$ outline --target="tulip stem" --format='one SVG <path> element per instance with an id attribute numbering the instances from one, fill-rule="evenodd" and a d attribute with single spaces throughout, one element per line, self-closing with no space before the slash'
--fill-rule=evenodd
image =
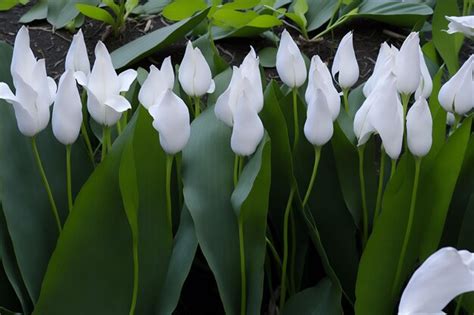
<path id="1" fill-rule="evenodd" d="M 196 96 L 194 102 L 195 100 L 194 104 L 195 102 L 195 108 L 194 112 L 195 114 L 195 118 L 197 118 L 199 116 L 200 112 L 200 100 L 198 96 Z"/>
<path id="2" fill-rule="evenodd" d="M 456 306 L 455 310 L 454 315 L 459 315 L 462 307 L 462 300 L 464 295 L 463 294 L 459 296 L 456 300 Z"/>
<path id="3" fill-rule="evenodd" d="M 293 101 L 293 105 L 294 125 L 294 133 L 293 152 L 294 152 L 296 148 L 297 144 L 299 140 L 299 125 L 298 118 L 297 97 L 298 91 L 296 87 L 292 90 Z"/>
<path id="4" fill-rule="evenodd" d="M 314 147 L 315 151 L 315 156 L 313 168 L 311 178 L 305 195 L 303 201 L 303 208 L 305 207 L 309 199 L 312 190 L 314 185 L 315 180 L 317 173 L 319 162 L 321 154 L 321 147 L 317 146 Z"/>
<path id="5" fill-rule="evenodd" d="M 349 108 L 350 110 L 348 97 L 349 93 L 349 89 L 344 89 L 342 90 L 343 92 L 343 97 L 344 105 L 346 113 L 350 114 L 349 113 Z"/>
<path id="6" fill-rule="evenodd" d="M 244 242 L 243 225 L 243 221 L 240 216 L 238 220 L 239 236 L 239 240 L 240 260 L 241 282 L 241 315 L 245 315 L 246 313 L 246 266 L 245 253 Z"/>
<path id="7" fill-rule="evenodd" d="M 71 145 L 67 145 L 66 148 L 66 165 L 67 185 L 68 207 L 70 213 L 72 211 L 73 205 L 71 177 Z"/>
<path id="8" fill-rule="evenodd" d="M 376 202 L 376 206 L 374 214 L 374 218 L 373 221 L 375 222 L 380 213 L 382 200 L 383 190 L 384 179 L 385 161 L 385 151 L 383 147 L 383 145 L 381 149 L 380 164 L 379 177 L 377 195 Z"/>
<path id="9" fill-rule="evenodd" d="M 93 165 L 94 167 L 95 165 L 94 152 L 92 148 L 91 142 L 89 137 L 88 134 L 86 126 L 87 117 L 87 110 L 86 106 L 87 96 L 86 90 L 83 90 L 81 97 L 81 101 L 83 105 L 83 117 L 84 117 L 81 124 L 81 130 L 82 136 L 86 145 L 88 153 L 89 156 Z"/>
<path id="10" fill-rule="evenodd" d="M 396 166 L 397 160 L 393 159 L 391 161 L 391 167 L 390 180 L 391 180 L 396 170 Z"/>
<path id="11" fill-rule="evenodd" d="M 285 302 L 286 288 L 286 283 L 288 259 L 288 224 L 293 198 L 295 191 L 294 184 L 291 189 L 284 214 L 283 231 L 283 256 L 282 269 L 281 282 L 280 303 L 279 302 L 280 313 L 283 308 Z"/>
<path id="12" fill-rule="evenodd" d="M 233 177 L 234 189 L 237 186 L 239 174 L 239 162 L 240 158 L 236 153 L 234 160 L 234 172 Z"/>
<path id="13" fill-rule="evenodd" d="M 368 212 L 366 198 L 365 182 L 364 169 L 364 157 L 365 145 L 363 145 L 358 147 L 359 165 L 359 173 L 360 187 L 362 203 L 362 217 L 363 221 L 362 236 L 362 243 L 364 248 L 367 242 L 368 238 Z"/>
<path id="14" fill-rule="evenodd" d="M 138 245 L 138 235 L 136 235 L 135 237 L 134 235 L 133 246 L 133 271 L 134 273 L 133 284 L 132 299 L 130 308 L 129 315 L 131 315 L 135 314 L 136 305 L 137 301 L 138 293 L 139 269 Z M 137 233 L 132 233 L 135 234 Z"/>
<path id="15" fill-rule="evenodd" d="M 277 251 L 273 244 L 268 237 L 266 237 L 266 241 L 267 245 L 270 250 L 270 251 L 276 262 L 280 268 L 282 267 L 282 263 Z"/>
<path id="16" fill-rule="evenodd" d="M 394 281 L 392 287 L 392 296 L 395 296 L 397 290 L 399 285 L 401 274 L 405 260 L 406 253 L 411 234 L 411 231 L 413 224 L 417 195 L 418 186 L 421 162 L 421 158 L 415 158 L 415 173 L 412 192 L 407 225 L 398 262 L 395 276 Z"/>
<path id="17" fill-rule="evenodd" d="M 58 212 L 55 201 L 53 197 L 51 189 L 45 173 L 41 159 L 39 153 L 36 143 L 36 138 L 32 136 L 31 140 L 33 152 L 34 153 L 37 164 L 44 186 L 46 190 L 51 207 L 51 209 L 53 213 L 59 233 L 61 233 L 62 229 L 60 218 Z"/>
<path id="18" fill-rule="evenodd" d="M 104 161 L 105 157 L 106 157 L 108 145 L 107 146 L 108 137 L 107 135 L 109 131 L 109 127 L 107 126 L 103 126 L 102 143 L 101 158 L 101 162 Z"/>
<path id="19" fill-rule="evenodd" d="M 171 192 L 171 173 L 174 156 L 172 155 L 167 155 L 166 162 L 166 195 L 167 215 L 170 226 L 172 230 L 172 213 Z"/>

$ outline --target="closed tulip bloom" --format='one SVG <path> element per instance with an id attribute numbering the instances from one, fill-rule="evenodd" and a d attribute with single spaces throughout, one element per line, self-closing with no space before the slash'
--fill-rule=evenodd
<path id="1" fill-rule="evenodd" d="M 172 155 L 178 153 L 184 148 L 188 141 L 190 136 L 190 118 L 187 106 L 171 89 L 167 89 L 161 96 L 157 103 L 149 108 L 149 112 L 153 119 L 153 127 L 158 131 L 159 135 L 160 143 L 163 149 L 167 154 Z"/>
<path id="2" fill-rule="evenodd" d="M 50 107 L 54 100 L 56 89 L 56 84 L 53 79 L 47 76 L 44 58 L 37 61 L 29 45 L 29 36 L 28 29 L 23 26 L 19 31 L 16 37 L 14 47 L 11 65 L 11 72 L 15 89 L 15 95 L 11 90 L 8 85 L 4 83 L 0 83 L 0 99 L 4 99 L 8 102 L 13 105 L 18 126 L 20 132 L 26 136 L 32 137 L 47 127 L 50 116 Z"/>
<path id="3" fill-rule="evenodd" d="M 406 117 L 407 139 L 408 148 L 413 155 L 417 157 L 423 157 L 429 152 L 432 144 L 432 116 L 427 101 L 423 97 L 419 97 L 409 110 Z"/>
<path id="4" fill-rule="evenodd" d="M 84 86 L 88 92 L 87 107 L 92 118 L 101 125 L 108 126 L 112 126 L 120 119 L 123 112 L 131 108 L 131 106 L 127 99 L 119 93 L 126 92 L 135 79 L 137 74 L 135 70 L 130 69 L 123 72 L 119 75 L 115 72 L 110 55 L 103 43 L 99 41 L 96 46 L 95 55 L 96 59 L 90 75 Z M 79 83 L 84 82 L 83 80 L 78 80 Z"/>
<path id="5" fill-rule="evenodd" d="M 311 63 L 309 72 L 307 89 L 305 94 L 305 98 L 308 105 L 314 103 L 314 99 L 316 98 L 317 90 L 321 93 L 323 93 L 326 104 L 331 114 L 332 121 L 336 120 L 339 114 L 340 110 L 340 106 L 341 100 L 338 92 L 334 86 L 331 75 L 327 66 L 321 59 L 320 57 L 316 55 L 311 59 Z"/>
<path id="6" fill-rule="evenodd" d="M 465 250 L 457 250 L 451 247 L 447 247 L 439 250 L 430 256 L 414 273 L 403 292 L 399 306 L 398 314 L 403 315 L 430 314 L 445 314 L 443 311 L 447 304 L 457 296 L 464 293 L 474 291 L 474 254 Z"/>
<path id="7" fill-rule="evenodd" d="M 332 67 L 332 74 L 335 79 L 337 74 L 338 76 L 337 80 L 340 87 L 344 90 L 350 89 L 357 81 L 359 77 L 359 68 L 355 54 L 353 46 L 353 36 L 352 32 L 348 32 L 342 39 L 340 43 L 335 55 Z"/>
<path id="8" fill-rule="evenodd" d="M 394 47 L 389 45 L 385 41 L 381 46 L 377 58 L 372 75 L 369 78 L 364 85 L 363 90 L 364 97 L 368 97 L 369 95 L 380 81 L 380 78 L 393 70 L 398 49 Z"/>
<path id="9" fill-rule="evenodd" d="M 400 49 L 396 57 L 394 68 L 394 74 L 396 75 L 398 92 L 402 94 L 409 95 L 415 92 L 419 85 L 421 76 L 419 49 L 419 36 L 417 32 L 412 32 L 405 40 Z"/>
<path id="10" fill-rule="evenodd" d="M 240 67 L 242 77 L 248 79 L 251 83 L 252 94 L 254 99 L 253 103 L 257 112 L 261 111 L 263 107 L 264 101 L 262 83 L 259 65 L 259 59 L 254 50 L 252 46 L 249 53 L 246 56 L 243 61 Z"/>
<path id="11" fill-rule="evenodd" d="M 474 66 L 474 55 L 471 56 L 451 79 L 446 82 L 441 88 L 438 95 L 438 99 L 441 105 L 446 111 L 456 113 L 460 115 L 463 115 L 470 111 L 474 106 L 474 80 L 473 76 Z"/>
<path id="12" fill-rule="evenodd" d="M 470 15 L 472 16 L 461 16 L 457 17 L 453 16 L 449 17 L 450 16 L 446 16 L 446 19 L 449 21 L 447 33 L 451 34 L 456 33 L 462 33 L 466 36 L 469 37 L 474 38 L 474 16 Z"/>
<path id="13" fill-rule="evenodd" d="M 308 103 L 307 114 L 307 119 L 304 126 L 304 132 L 308 141 L 315 146 L 321 147 L 330 140 L 333 134 L 333 122 L 332 115 L 327 102 L 324 92 L 318 88 L 315 92 L 314 98 L 312 98 L 312 102 Z"/>
<path id="14" fill-rule="evenodd" d="M 162 93 L 168 90 L 172 90 L 174 85 L 174 73 L 170 57 L 167 57 L 162 64 L 161 69 L 159 69 L 153 65 L 150 66 L 150 71 L 148 76 L 145 81 L 144 81 L 139 93 L 138 98 L 141 104 L 147 109 L 148 109 L 153 105 L 157 103 Z"/>
<path id="15" fill-rule="evenodd" d="M 90 63 L 85 43 L 83 34 L 80 28 L 79 31 L 74 35 L 69 49 L 66 56 L 65 63 L 65 71 L 70 70 L 74 72 L 82 72 L 86 78 L 90 75 Z"/>
<path id="16" fill-rule="evenodd" d="M 306 66 L 302 55 L 298 47 L 288 32 L 285 29 L 282 33 L 280 43 L 277 51 L 276 64 L 277 71 L 282 82 L 291 88 L 296 88 L 302 86 L 306 79 Z"/>
<path id="17" fill-rule="evenodd" d="M 231 148 L 236 155 L 243 156 L 248 156 L 254 153 L 257 147 L 261 141 L 264 135 L 264 128 L 256 110 L 251 104 L 251 100 L 252 96 L 249 92 L 252 83 L 246 78 L 244 78 L 241 87 L 238 92 L 237 96 L 237 102 L 235 107 L 233 110 L 233 126 L 231 138 Z"/>
<path id="18" fill-rule="evenodd" d="M 65 145 L 69 145 L 75 142 L 79 134 L 83 118 L 82 111 L 82 104 L 78 89 L 77 90 L 76 82 L 74 78 L 74 74 L 72 70 L 67 70 L 60 78 L 58 89 L 53 109 L 52 118 L 52 126 L 53 132 L 58 141 Z"/>
<path id="19" fill-rule="evenodd" d="M 419 86 L 415 92 L 415 99 L 417 99 L 421 96 L 426 99 L 431 95 L 432 89 L 432 80 L 425 61 L 423 53 L 420 47 L 419 48 L 420 72 L 421 73 Z"/>
<path id="20" fill-rule="evenodd" d="M 186 94 L 192 97 L 199 97 L 205 94 L 214 92 L 215 86 L 209 66 L 207 62 L 199 48 L 193 48 L 192 43 L 188 41 L 183 59 L 180 66 L 178 77 L 181 85 Z"/>

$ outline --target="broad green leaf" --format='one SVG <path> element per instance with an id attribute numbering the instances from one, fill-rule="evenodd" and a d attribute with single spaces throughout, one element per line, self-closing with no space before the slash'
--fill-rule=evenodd
<path id="1" fill-rule="evenodd" d="M 76 17 L 79 13 L 78 9 L 76 8 L 76 4 L 85 4 L 95 6 L 100 2 L 97 0 L 48 0 L 47 17 L 48 22 L 56 28 L 61 28 L 65 26 Z"/>
<path id="2" fill-rule="evenodd" d="M 0 311 L 2 315 L 23 315 L 20 313 L 13 312 L 9 310 L 4 308 L 5 307 L 0 307 Z"/>
<path id="3" fill-rule="evenodd" d="M 120 14 L 120 6 L 114 1 L 116 0 L 102 0 L 102 4 L 103 4 L 113 11 L 113 13 L 116 15 L 114 16 L 119 16 Z"/>
<path id="4" fill-rule="evenodd" d="M 44 274 L 51 255 L 55 247 L 58 236 L 58 232 L 45 189 L 43 185 L 33 152 L 30 139 L 22 135 L 18 130 L 16 120 L 12 106 L 0 100 L 0 150 L 9 154 L 0 154 L 0 164 L 9 166 L 0 169 L 1 198 L 6 221 L 19 269 L 31 300 L 34 304 L 38 297 Z M 64 223 L 67 214 L 66 169 L 66 149 L 54 137 L 49 127 L 36 136 L 38 150 L 58 208 L 59 214 Z M 73 196 L 77 192 L 87 178 L 92 168 L 81 140 L 72 147 L 72 162 Z M 0 43 L 0 56 L 3 61 L 0 65 L 0 82 L 11 83 L 9 71 L 12 48 L 4 43 Z"/>
<path id="5" fill-rule="evenodd" d="M 366 0 L 361 5 L 356 15 L 354 16 L 359 17 L 368 18 L 386 23 L 404 27 L 412 27 L 421 21 L 426 20 L 429 16 L 433 14 L 433 10 L 428 5 L 421 3 L 400 2 L 396 1 L 383 2 L 372 0 Z"/>
<path id="6" fill-rule="evenodd" d="M 0 4 L 0 11 L 5 11 L 9 10 L 21 2 L 17 1 L 19 0 L 3 0 Z"/>
<path id="7" fill-rule="evenodd" d="M 263 14 L 256 17 L 249 22 L 245 25 L 237 29 L 233 30 L 228 30 L 220 28 L 214 27 L 212 29 L 213 34 L 213 38 L 217 40 L 229 37 L 251 37 L 256 36 L 273 27 L 281 25 L 282 23 L 276 16 Z"/>
<path id="8" fill-rule="evenodd" d="M 258 53 L 261 65 L 266 68 L 274 68 L 276 65 L 276 58 L 277 48 L 273 47 L 266 47 L 261 50 Z"/>
<path id="9" fill-rule="evenodd" d="M 241 10 L 251 9 L 260 4 L 261 0 L 236 0 L 229 2 L 222 5 L 222 8 L 230 9 L 234 9 Z"/>
<path id="10" fill-rule="evenodd" d="M 122 68 L 140 59 L 150 55 L 182 38 L 205 18 L 209 9 L 207 9 L 194 16 L 171 25 L 159 29 L 136 39 L 112 52 L 111 56 L 116 69 Z"/>
<path id="11" fill-rule="evenodd" d="M 459 67 L 458 55 L 463 42 L 463 35 L 459 33 L 455 34 L 450 34 L 446 33 L 448 22 L 444 16 L 459 16 L 459 11 L 458 6 L 456 1 L 449 1 L 443 0 L 441 1 L 437 1 L 433 16 L 433 31 L 432 33 L 434 45 L 444 61 L 451 76 L 455 74 Z"/>
<path id="12" fill-rule="evenodd" d="M 19 311 L 21 310 L 20 302 L 19 302 L 15 292 L 5 272 L 2 260 L 0 258 L 0 305 L 3 307 Z M 4 314 L 3 313 L 0 309 L 0 314 Z"/>
<path id="13" fill-rule="evenodd" d="M 207 101 L 208 106 L 211 106 L 216 103 L 216 102 L 218 98 L 227 88 L 230 82 L 232 74 L 232 68 L 227 68 L 227 69 L 218 74 L 214 79 L 216 86 L 214 93 L 210 94 L 208 97 L 208 103 Z"/>
<path id="14" fill-rule="evenodd" d="M 92 5 L 82 4 L 83 3 L 80 3 L 76 4 L 76 9 L 84 15 L 95 20 L 101 21 L 106 23 L 110 25 L 114 25 L 115 24 L 115 20 L 109 12 L 104 9 Z"/>
<path id="15" fill-rule="evenodd" d="M 271 152 L 270 139 L 266 135 L 254 154 L 247 163 L 240 176 L 239 181 L 232 194 L 231 199 L 232 206 L 236 214 L 236 219 L 240 221 L 243 227 L 245 260 L 247 285 L 247 303 L 246 312 L 250 314 L 259 314 L 262 302 L 264 279 L 264 266 L 266 250 L 266 241 L 267 217 L 271 179 Z"/>
<path id="16" fill-rule="evenodd" d="M 0 209 L 0 252 L 1 262 L 5 270 L 5 274 L 7 279 L 11 285 L 17 296 L 21 304 L 22 309 L 25 314 L 30 313 L 32 308 L 32 304 L 29 298 L 26 288 L 19 270 L 14 251 L 13 250 L 11 238 L 10 238 L 3 211 L 3 209 Z M 0 305 L 8 306 L 1 303 L 0 300 Z"/>
<path id="17" fill-rule="evenodd" d="M 134 14 L 150 14 L 148 15 L 159 13 L 163 10 L 163 8 L 171 2 L 171 0 L 149 0 L 142 5 L 138 5 L 133 11 Z"/>
<path id="18" fill-rule="evenodd" d="M 286 16 L 295 22 L 299 27 L 302 31 L 304 33 L 306 32 L 307 20 L 305 16 L 305 15 L 308 10 L 308 5 L 307 0 L 295 0 L 295 1 L 291 8 L 293 12 L 286 13 Z"/>
<path id="19" fill-rule="evenodd" d="M 308 31 L 312 31 L 317 29 L 325 23 L 329 21 L 333 13 L 337 6 L 338 1 L 330 0 L 322 0 L 318 1 L 308 1 L 308 11 L 306 14 L 306 18 L 308 22 L 308 26 L 307 27 Z"/>
<path id="20" fill-rule="evenodd" d="M 461 166 L 470 130 L 471 121 L 469 118 L 448 140 L 439 152 L 430 153 L 421 163 L 421 172 L 412 231 L 405 258 L 402 268 L 400 283 L 395 285 L 396 291 L 392 296 L 392 288 L 407 224 L 414 174 L 414 162 L 412 157 L 405 153 L 399 162 L 395 175 L 387 185 L 383 200 L 382 211 L 374 227 L 372 234 L 364 251 L 360 262 L 356 288 L 356 313 L 364 314 L 368 313 L 389 314 L 394 311 L 395 304 L 399 297 L 401 286 L 413 270 L 416 260 L 420 257 L 422 261 L 437 248 L 441 236 L 442 224 L 440 220 L 444 220 L 447 209 Z"/>
<path id="21" fill-rule="evenodd" d="M 138 5 L 139 4 L 139 0 L 127 0 L 125 4 L 125 9 L 127 13 L 132 12 Z"/>
<path id="22" fill-rule="evenodd" d="M 47 17 L 48 9 L 48 1 L 46 0 L 39 0 L 36 4 L 31 7 L 25 14 L 23 14 L 19 21 L 21 23 L 29 23 L 33 21 L 38 20 L 44 19 Z"/>
<path id="23" fill-rule="evenodd" d="M 197 12 L 205 9 L 208 6 L 204 0 L 195 0 L 191 1 L 185 0 L 174 0 L 164 8 L 162 13 L 164 17 L 172 21 L 180 21 L 184 19 L 188 18 L 192 16 Z"/>
<path id="24" fill-rule="evenodd" d="M 213 16 L 213 22 L 217 25 L 221 27 L 228 27 L 236 29 L 240 28 L 246 25 L 258 16 L 258 13 L 253 11 L 246 11 L 244 12 L 232 9 L 224 8 L 216 10 Z"/>
<path id="25" fill-rule="evenodd" d="M 158 302 L 156 303 L 157 307 L 157 314 L 161 315 L 172 314 L 178 303 L 183 285 L 191 267 L 197 248 L 198 244 L 192 219 L 187 208 L 184 207 L 181 214 L 180 224 L 174 240 L 173 251 L 171 255 L 165 282 L 161 289 Z"/>
<path id="26" fill-rule="evenodd" d="M 36 307 L 37 314 L 87 314 L 92 308 L 98 314 L 117 314 L 128 313 L 132 295 L 133 268 L 132 257 L 132 236 L 126 213 L 123 206 L 119 183 L 119 169 L 125 144 L 132 140 L 139 195 L 138 208 L 139 292 L 136 313 L 141 314 L 153 313 L 160 290 L 165 280 L 172 247 L 172 236 L 166 213 L 165 190 L 165 154 L 159 144 L 158 136 L 151 124 L 152 120 L 147 111 L 140 107 L 123 133 L 117 138 L 109 155 L 96 169 L 81 191 L 52 258 L 43 284 L 40 300 Z"/>
<path id="27" fill-rule="evenodd" d="M 284 315 L 292 315 L 296 314 L 307 315 L 339 315 L 343 314 L 341 303 L 341 293 L 336 286 L 334 286 L 328 278 L 323 278 L 316 286 L 308 288 L 298 293 L 288 300 L 286 303 L 282 313 Z"/>
<path id="28" fill-rule="evenodd" d="M 231 129 L 216 119 L 212 107 L 206 110 L 192 123 L 190 140 L 182 153 L 184 194 L 186 204 L 193 219 L 197 238 L 201 249 L 215 277 L 222 302 L 227 315 L 240 314 L 240 263 L 237 219 L 231 205 L 230 199 L 233 189 L 233 173 L 234 155 L 230 147 L 230 139 Z"/>

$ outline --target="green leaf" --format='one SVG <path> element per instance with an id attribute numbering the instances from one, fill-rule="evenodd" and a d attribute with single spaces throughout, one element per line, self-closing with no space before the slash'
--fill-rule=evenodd
<path id="1" fill-rule="evenodd" d="M 333 14 L 333 13 L 337 6 L 337 1 L 331 0 L 322 0 L 318 1 L 309 1 L 308 5 L 309 5 L 308 11 L 306 17 L 308 21 L 308 25 L 307 27 L 308 31 L 313 31 L 317 29 L 330 20 Z"/>
<path id="2" fill-rule="evenodd" d="M 292 7 L 293 11 L 293 12 L 286 13 L 285 15 L 296 23 L 300 28 L 303 32 L 306 32 L 307 21 L 305 15 L 308 10 L 308 4 L 306 0 L 295 0 L 295 1 Z"/>
<path id="3" fill-rule="evenodd" d="M 266 135 L 254 154 L 247 163 L 231 196 L 231 202 L 234 210 L 243 227 L 245 260 L 247 285 L 247 304 L 246 311 L 250 314 L 259 314 L 261 307 L 263 294 L 264 274 L 264 266 L 266 250 L 266 239 L 267 217 L 271 179 L 271 152 L 270 139 Z"/>
<path id="4" fill-rule="evenodd" d="M 229 2 L 222 5 L 222 8 L 230 9 L 243 10 L 251 9 L 260 4 L 261 0 L 235 0 L 230 2 Z"/>
<path id="5" fill-rule="evenodd" d="M 119 16 L 120 14 L 120 8 L 118 4 L 114 2 L 116 1 L 114 0 L 102 0 L 102 4 L 106 5 L 109 9 L 111 9 L 115 15 L 115 16 Z"/>
<path id="6" fill-rule="evenodd" d="M 448 69 L 451 76 L 455 74 L 459 67 L 458 55 L 463 42 L 463 35 L 459 33 L 455 34 L 450 34 L 446 33 L 448 22 L 444 16 L 459 16 L 459 11 L 458 6 L 456 1 L 437 1 L 433 16 L 433 31 L 432 29 L 433 42 L 437 50 L 441 56 Z"/>
<path id="7" fill-rule="evenodd" d="M 171 0 L 150 0 L 145 3 L 141 5 L 138 5 L 133 11 L 133 13 L 138 14 L 146 14 L 150 15 L 160 13 L 163 9 L 165 6 L 169 4 Z"/>
<path id="8" fill-rule="evenodd" d="M 5 11 L 9 10 L 18 4 L 19 4 L 19 1 L 17 0 L 3 0 L 0 4 L 0 11 Z"/>
<path id="9" fill-rule="evenodd" d="M 79 3 L 77 4 L 76 5 L 76 9 L 84 15 L 95 20 L 101 21 L 106 23 L 110 25 L 114 25 L 115 24 L 115 20 L 109 12 L 104 9 L 95 6 L 84 4 Z"/>
<path id="10" fill-rule="evenodd" d="M 133 151 L 135 163 L 139 197 L 138 221 L 139 277 L 139 291 L 136 314 L 153 314 L 160 290 L 165 280 L 172 247 L 172 233 L 166 216 L 165 187 L 165 162 L 166 156 L 159 144 L 158 136 L 151 123 L 152 119 L 144 108 L 140 108 L 121 135 L 114 143 L 112 150 L 105 160 L 96 169 L 82 189 L 76 200 L 74 208 L 65 226 L 49 266 L 42 289 L 40 300 L 36 307 L 36 314 L 80 314 L 89 313 L 92 308 L 96 314 L 125 314 L 129 311 L 132 294 L 133 269 L 132 258 L 132 235 L 122 201 L 119 183 L 119 173 L 124 147 L 129 141 L 133 141 Z"/>
<path id="11" fill-rule="evenodd" d="M 213 34 L 213 38 L 216 40 L 225 38 L 230 37 L 253 37 L 258 35 L 264 32 L 273 27 L 281 25 L 282 23 L 276 16 L 263 14 L 258 16 L 257 16 L 245 25 L 235 30 L 231 29 L 229 30 L 216 27 L 212 28 Z"/>
<path id="12" fill-rule="evenodd" d="M 232 9 L 222 8 L 215 11 L 213 15 L 213 22 L 217 25 L 223 27 L 228 27 L 236 29 L 243 27 L 249 23 L 258 16 L 258 13 L 251 11 L 246 11 L 244 12 Z"/>
<path id="13" fill-rule="evenodd" d="M 33 303 L 37 300 L 43 278 L 50 256 L 55 248 L 58 235 L 57 229 L 48 198 L 41 179 L 31 146 L 31 139 L 24 136 L 19 132 L 12 106 L 0 100 L 0 150 L 9 153 L 0 155 L 0 164 L 9 166 L 0 169 L 0 183 L 2 187 L 1 198 L 6 221 L 19 269 L 30 297 Z M 37 145 L 41 156 L 46 175 L 49 181 L 62 221 L 67 217 L 66 167 L 66 149 L 54 137 L 49 127 L 36 136 Z M 73 196 L 77 192 L 87 178 L 92 168 L 82 141 L 78 141 L 72 148 L 72 162 Z M 0 65 L 0 82 L 12 83 L 9 69 L 12 51 L 11 47 L 4 43 L 0 43 L 0 56 L 3 61 Z"/>
<path id="14" fill-rule="evenodd" d="M 139 0 L 127 0 L 125 4 L 125 7 L 126 13 L 130 13 L 131 12 L 138 6 L 139 2 Z"/>
<path id="15" fill-rule="evenodd" d="M 286 303 L 282 313 L 284 315 L 292 315 L 296 314 L 307 315 L 338 315 L 343 314 L 341 306 L 341 293 L 336 286 L 334 286 L 328 278 L 323 278 L 316 286 L 308 288 L 298 293 L 289 299 Z"/>
<path id="16" fill-rule="evenodd" d="M 47 17 L 48 9 L 48 1 L 46 0 L 39 0 L 36 4 L 31 7 L 25 14 L 23 14 L 19 21 L 19 22 L 24 24 L 32 22 L 32 21 L 45 19 Z"/>
<path id="17" fill-rule="evenodd" d="M 15 292 L 5 272 L 2 260 L 0 258 L 0 305 L 9 309 L 21 310 L 21 307 Z"/>
<path id="18" fill-rule="evenodd" d="M 407 27 L 411 27 L 427 19 L 431 15 L 433 14 L 433 10 L 428 5 L 421 3 L 416 3 L 392 1 L 383 2 L 372 0 L 366 0 L 361 5 L 355 16 L 371 19 L 398 26 Z"/>
<path id="19" fill-rule="evenodd" d="M 20 313 L 13 312 L 9 310 L 4 308 L 5 307 L 0 307 L 0 311 L 2 315 L 23 315 Z"/>
<path id="20" fill-rule="evenodd" d="M 194 16 L 171 25 L 159 29 L 136 39 L 112 52 L 111 56 L 116 69 L 122 68 L 140 59 L 150 55 L 163 48 L 175 42 L 183 37 L 203 20 L 207 15 L 209 9 L 207 9 Z"/>
<path id="21" fill-rule="evenodd" d="M 258 53 L 260 59 L 260 63 L 263 67 L 268 68 L 274 68 L 276 65 L 276 60 L 277 48 L 273 47 L 266 47 L 261 50 Z"/>
<path id="22" fill-rule="evenodd" d="M 78 9 L 76 9 L 76 4 L 82 4 L 95 6 L 100 2 L 97 0 L 48 0 L 47 17 L 48 22 L 56 28 L 61 28 L 65 26 L 76 17 L 79 13 Z"/>
<path id="23" fill-rule="evenodd" d="M 172 21 L 180 21 L 184 19 L 188 18 L 192 16 L 197 12 L 205 9 L 208 6 L 204 0 L 195 0 L 191 1 L 185 0 L 174 0 L 163 9 L 162 13 L 164 17 Z"/>

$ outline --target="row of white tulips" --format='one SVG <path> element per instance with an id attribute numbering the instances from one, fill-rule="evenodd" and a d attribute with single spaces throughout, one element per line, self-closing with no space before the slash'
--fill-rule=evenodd
<path id="1" fill-rule="evenodd" d="M 11 67 L 11 72 L 16 92 L 12 92 L 6 83 L 0 83 L 0 97 L 13 105 L 19 130 L 26 136 L 33 138 L 48 126 L 51 106 L 54 102 L 52 113 L 52 129 L 57 140 L 67 146 L 73 144 L 79 136 L 83 122 L 81 97 L 76 82 L 87 92 L 87 108 L 90 116 L 106 130 L 119 122 L 123 114 L 132 107 L 124 95 L 138 75 L 135 70 L 127 70 L 117 75 L 105 45 L 99 41 L 95 49 L 95 63 L 91 68 L 83 36 L 80 30 L 74 37 L 66 58 L 65 69 L 57 87 L 53 79 L 47 76 L 44 58 L 37 61 L 30 47 L 28 28 L 22 27 L 16 36 Z M 408 150 L 419 160 L 429 152 L 432 142 L 432 117 L 426 100 L 432 92 L 432 82 L 420 47 L 418 33 L 410 33 L 399 50 L 383 42 L 372 75 L 362 89 L 366 99 L 355 115 L 353 127 L 359 146 L 363 146 L 374 133 L 381 137 L 383 150 L 393 161 L 397 160 L 402 150 L 405 124 Z M 306 139 L 318 149 L 329 141 L 333 134 L 333 124 L 340 112 L 342 94 L 346 111 L 349 112 L 348 93 L 359 78 L 359 69 L 352 42 L 352 33 L 348 33 L 341 41 L 330 72 L 319 56 L 312 57 L 308 74 L 302 54 L 289 34 L 285 29 L 277 52 L 276 65 L 280 78 L 293 92 L 294 100 L 308 76 L 308 83 L 305 95 L 307 113 L 304 131 Z M 252 47 L 241 65 L 233 68 L 232 78 L 228 87 L 218 98 L 214 110 L 216 117 L 232 128 L 231 147 L 237 156 L 248 156 L 253 154 L 264 135 L 264 126 L 259 117 L 264 101 L 258 57 Z M 459 293 L 474 290 L 474 259 L 471 253 L 449 249 L 444 249 L 430 257 L 415 274 L 402 297 L 400 313 L 425 312 L 440 312 L 445 305 Z M 158 132 L 162 148 L 169 156 L 178 153 L 186 146 L 191 133 L 189 109 L 185 102 L 173 92 L 175 76 L 170 57 L 164 60 L 160 69 L 152 65 L 139 93 L 139 100 L 153 118 L 153 126 Z M 183 91 L 195 101 L 194 116 L 198 117 L 200 110 L 200 97 L 214 92 L 215 87 L 210 68 L 200 50 L 188 42 L 179 70 L 178 78 Z M 454 76 L 442 86 L 438 98 L 443 108 L 458 119 L 474 108 L 474 56 L 471 56 Z M 295 100 L 295 123 L 294 144 L 298 141 L 297 112 Z M 435 271 L 455 268 L 442 274 L 442 280 Z M 411 94 L 416 99 L 408 111 Z M 335 80 L 342 91 L 341 94 L 334 84 Z M 438 294 L 430 298 L 435 289 Z"/>

